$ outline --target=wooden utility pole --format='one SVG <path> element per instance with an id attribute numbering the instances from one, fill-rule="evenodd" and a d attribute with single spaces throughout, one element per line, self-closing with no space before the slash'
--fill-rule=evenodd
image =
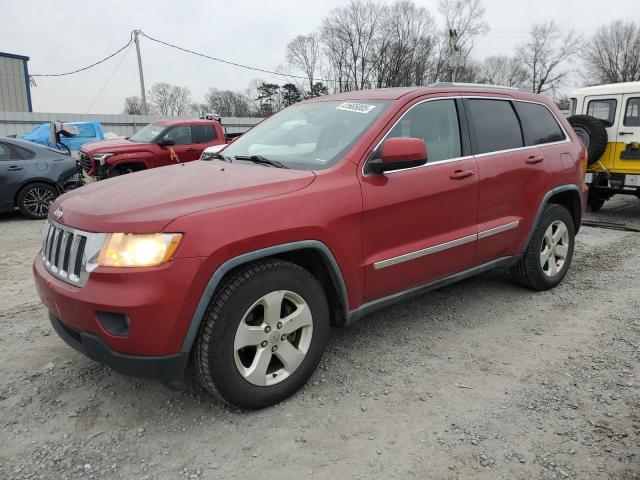
<path id="1" fill-rule="evenodd" d="M 141 99 L 143 106 L 144 115 L 148 115 L 148 109 L 146 97 L 143 72 L 139 41 L 139 30 L 134 30 L 134 39 L 136 48 L 138 64 L 139 71 L 139 75 L 141 94 Z"/>

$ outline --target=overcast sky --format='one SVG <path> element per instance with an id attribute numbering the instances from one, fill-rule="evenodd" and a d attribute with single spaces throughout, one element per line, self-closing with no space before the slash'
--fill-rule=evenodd
<path id="1" fill-rule="evenodd" d="M 131 29 L 140 28 L 151 36 L 214 56 L 267 69 L 274 69 L 285 64 L 285 45 L 295 36 L 313 31 L 331 9 L 347 2 L 336 0 L 252 0 L 139 0 L 133 1 L 3 0 L 0 34 L 0 51 L 30 56 L 29 73 L 59 73 L 85 66 L 113 52 L 126 43 Z M 551 0 L 483 0 L 490 32 L 476 42 L 475 58 L 498 54 L 513 54 L 517 44 L 525 40 L 531 23 L 553 18 L 565 29 L 574 28 L 578 33 L 588 34 L 600 25 L 616 19 L 633 17 L 639 0 Z M 60 78 L 38 78 L 32 93 L 34 111 L 86 113 L 121 113 L 125 96 L 140 95 L 135 51 L 133 47 L 105 63 L 86 72 Z M 205 60 L 143 39 L 141 45 L 146 87 L 161 81 L 188 86 L 194 101 L 202 101 L 208 87 L 244 90 L 251 79 L 256 78 L 283 83 L 283 79 Z M 415 0 L 416 5 L 427 7 L 437 18 L 437 0 Z"/>

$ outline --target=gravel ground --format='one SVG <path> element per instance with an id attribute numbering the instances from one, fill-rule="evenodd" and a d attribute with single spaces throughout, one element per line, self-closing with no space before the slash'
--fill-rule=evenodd
<path id="1" fill-rule="evenodd" d="M 241 412 L 222 405 L 195 387 L 171 390 L 157 382 L 121 377 L 68 348 L 52 331 L 32 283 L 30 265 L 41 241 L 44 222 L 25 221 L 17 215 L 0 216 L 0 406 L 0 479 L 140 478 L 145 479 L 299 478 L 380 479 L 399 478 L 480 479 L 640 479 L 640 234 L 584 227 L 579 235 L 572 268 L 560 288 L 536 294 L 513 285 L 502 271 L 489 273 L 383 310 L 347 330 L 335 330 L 319 370 L 304 389 L 280 405 L 258 412 Z M 590 219 L 621 221 L 640 228 L 640 202 L 635 198 L 616 198 Z"/>

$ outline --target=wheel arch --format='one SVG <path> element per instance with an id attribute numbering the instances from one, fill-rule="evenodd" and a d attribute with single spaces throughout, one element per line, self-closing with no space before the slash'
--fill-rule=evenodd
<path id="1" fill-rule="evenodd" d="M 575 233 L 578 233 L 581 225 L 583 211 L 583 207 L 581 199 L 581 192 L 577 185 L 571 184 L 564 185 L 554 188 L 546 193 L 541 202 L 534 222 L 531 226 L 530 230 L 523 247 L 524 250 L 529 243 L 537 226 L 544 209 L 547 204 L 556 204 L 564 206 L 570 213 L 574 221 Z"/>
<path id="2" fill-rule="evenodd" d="M 273 246 L 242 254 L 226 261 L 216 269 L 210 278 L 200 299 L 193 315 L 182 346 L 182 352 L 190 352 L 209 304 L 218 287 L 226 277 L 239 268 L 249 263 L 268 258 L 277 258 L 295 263 L 311 272 L 321 284 L 326 294 L 330 309 L 332 324 L 343 326 L 347 324 L 349 302 L 346 286 L 338 264 L 334 256 L 325 244 L 316 240 L 306 240 Z"/>
<path id="3" fill-rule="evenodd" d="M 60 186 L 54 181 L 48 178 L 34 177 L 36 178 L 30 178 L 24 182 L 17 188 L 15 192 L 13 202 L 14 200 L 14 206 L 17 207 L 19 194 L 27 187 L 30 185 L 38 183 L 43 183 L 53 187 L 58 193 L 60 196 L 63 192 Z"/>

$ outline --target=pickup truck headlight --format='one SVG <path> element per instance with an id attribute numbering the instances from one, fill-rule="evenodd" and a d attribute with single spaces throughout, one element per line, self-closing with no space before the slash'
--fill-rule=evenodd
<path id="1" fill-rule="evenodd" d="M 182 238 L 182 234 L 176 233 L 137 234 L 113 233 L 108 235 L 99 255 L 98 265 L 108 267 L 140 267 L 157 266 L 170 260 Z"/>

